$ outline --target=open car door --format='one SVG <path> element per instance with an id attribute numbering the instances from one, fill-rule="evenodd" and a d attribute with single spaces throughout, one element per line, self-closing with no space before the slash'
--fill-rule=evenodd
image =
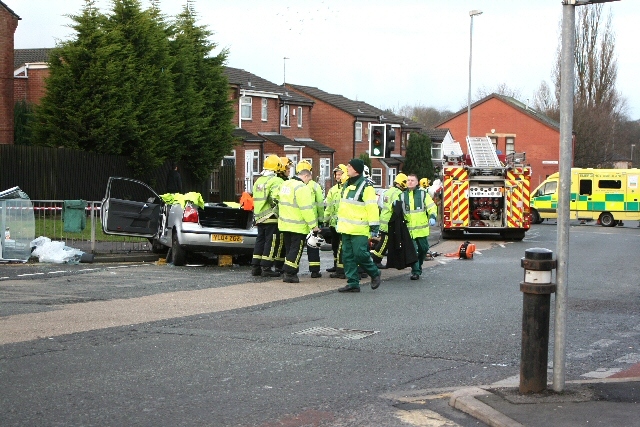
<path id="1" fill-rule="evenodd" d="M 102 202 L 101 213 L 102 228 L 105 234 L 152 238 L 157 234 L 159 221 L 161 212 L 162 202 L 160 198 L 151 187 L 142 182 L 127 178 L 111 177 L 108 182 L 105 197 Z"/>

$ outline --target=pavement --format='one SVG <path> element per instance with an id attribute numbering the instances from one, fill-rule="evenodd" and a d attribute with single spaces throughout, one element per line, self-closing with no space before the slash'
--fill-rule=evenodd
<path id="1" fill-rule="evenodd" d="M 450 406 L 471 416 L 489 426 L 496 427 L 541 427 L 610 426 L 623 426 L 627 427 L 640 426 L 640 362 L 630 368 L 601 379 L 567 381 L 562 392 L 553 391 L 551 381 L 545 391 L 539 393 L 523 394 L 519 393 L 519 378 L 515 377 L 492 385 L 443 390 L 415 391 L 403 396 L 397 394 L 388 397 L 400 403 L 394 406 L 407 405 L 419 405 L 432 399 L 448 398 Z M 456 426 L 456 423 L 432 424 L 443 426 Z"/>

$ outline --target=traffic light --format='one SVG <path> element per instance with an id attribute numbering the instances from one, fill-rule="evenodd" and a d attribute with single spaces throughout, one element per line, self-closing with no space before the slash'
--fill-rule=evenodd
<path id="1" fill-rule="evenodd" d="M 384 124 L 371 124 L 370 141 L 370 145 L 369 156 L 372 158 L 384 158 L 386 154 L 385 150 L 386 131 Z"/>
<path id="2" fill-rule="evenodd" d="M 391 153 L 395 150 L 395 130 L 391 125 L 387 124 L 386 127 L 386 146 L 385 157 L 391 157 Z"/>

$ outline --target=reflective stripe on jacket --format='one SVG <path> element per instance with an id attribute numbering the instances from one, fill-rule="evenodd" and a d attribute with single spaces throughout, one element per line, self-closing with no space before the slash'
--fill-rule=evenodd
<path id="1" fill-rule="evenodd" d="M 256 223 L 268 223 L 277 222 L 278 213 L 277 210 L 277 203 L 280 187 L 283 182 L 283 180 L 274 174 L 272 175 L 264 175 L 259 177 L 254 184 L 253 189 L 254 214 Z"/>
<path id="2" fill-rule="evenodd" d="M 360 176 L 357 180 L 350 179 L 342 188 L 338 209 L 337 231 L 344 234 L 369 236 L 371 232 L 377 233 L 379 228 L 379 211 L 377 203 L 377 197 L 374 189 L 371 185 L 364 177 Z"/>
<path id="3" fill-rule="evenodd" d="M 317 226 L 318 220 L 316 215 L 315 202 L 314 196 L 310 188 L 303 181 L 296 177 L 286 181 L 280 186 L 278 227 L 280 231 L 285 231 L 308 235 L 310 230 Z"/>
<path id="4" fill-rule="evenodd" d="M 430 232 L 429 225 L 429 216 L 437 216 L 437 207 L 427 192 L 419 187 L 414 190 L 407 189 L 403 192 L 400 199 L 402 204 L 404 215 L 407 222 L 407 226 L 412 238 L 425 237 L 429 236 Z"/>
<path id="5" fill-rule="evenodd" d="M 340 201 L 342 185 L 341 184 L 337 184 L 330 188 L 325 199 L 325 207 L 324 211 L 325 213 L 323 221 L 333 227 L 337 226 L 337 217 L 339 202 Z"/>
<path id="6" fill-rule="evenodd" d="M 382 198 L 382 208 L 380 212 L 380 230 L 384 232 L 388 232 L 388 224 L 393 212 L 393 204 L 398 200 L 399 200 L 402 193 L 402 190 L 394 186 L 388 189 L 383 193 Z"/>
<path id="7" fill-rule="evenodd" d="M 322 221 L 324 217 L 324 192 L 320 184 L 315 181 L 311 180 L 306 184 L 311 188 L 314 195 L 316 214 L 318 221 Z"/>

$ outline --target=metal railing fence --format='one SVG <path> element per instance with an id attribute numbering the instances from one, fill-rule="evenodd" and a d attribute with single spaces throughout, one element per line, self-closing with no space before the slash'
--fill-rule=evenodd
<path id="1" fill-rule="evenodd" d="M 151 244 L 147 239 L 121 236 L 106 235 L 102 232 L 101 219 L 101 201 L 88 201 L 85 211 L 87 216 L 86 228 L 79 233 L 64 231 L 63 210 L 64 200 L 30 200 L 33 204 L 35 228 L 35 237 L 45 236 L 55 241 L 63 241 L 68 246 L 90 253 L 125 253 L 139 251 L 151 251 Z"/>

